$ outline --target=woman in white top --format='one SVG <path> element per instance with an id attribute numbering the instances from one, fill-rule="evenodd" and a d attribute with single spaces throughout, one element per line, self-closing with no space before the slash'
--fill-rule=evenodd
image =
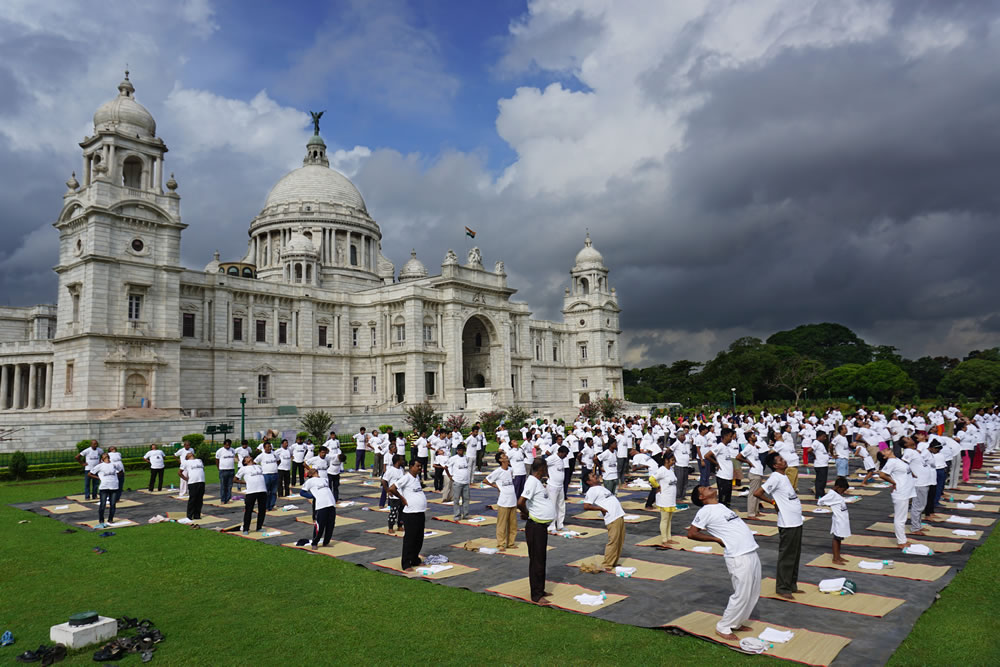
<path id="1" fill-rule="evenodd" d="M 92 467 L 87 473 L 89 477 L 99 482 L 98 492 L 99 498 L 99 520 L 95 528 L 102 529 L 106 526 L 104 519 L 106 506 L 109 505 L 108 522 L 113 524 L 116 508 L 118 484 L 118 466 L 112 463 L 108 452 L 101 455 L 100 462 Z"/>
<path id="2" fill-rule="evenodd" d="M 118 451 L 116 446 L 110 446 L 108 451 L 110 462 L 118 467 L 118 471 L 117 475 L 118 479 L 118 484 L 115 501 L 120 501 L 122 493 L 124 489 L 125 475 L 124 465 L 122 463 L 122 456 Z"/>
<path id="3" fill-rule="evenodd" d="M 327 479 L 320 478 L 316 469 L 310 469 L 307 474 L 307 478 L 300 490 L 301 496 L 313 499 L 314 529 L 311 545 L 314 550 L 318 545 L 321 538 L 323 547 L 329 546 L 335 525 L 336 515 L 336 501 L 332 490 Z"/>
<path id="4" fill-rule="evenodd" d="M 485 478 L 484 483 L 498 490 L 499 494 L 497 502 L 497 524 L 496 528 L 497 548 L 502 551 L 514 547 L 517 531 L 516 511 L 517 497 L 515 493 L 514 478 L 512 472 L 508 455 L 503 452 L 498 452 L 496 459 L 501 466 L 494 470 Z"/>
<path id="5" fill-rule="evenodd" d="M 200 520 L 204 497 L 205 487 L 205 475 L 203 462 L 195 457 L 195 453 L 189 453 L 179 473 L 182 479 L 187 482 L 189 496 L 187 506 L 186 515 L 189 520 Z"/>
<path id="6" fill-rule="evenodd" d="M 833 439 L 832 444 L 836 458 L 836 472 L 839 477 L 846 477 L 849 473 L 849 466 L 850 448 L 847 436 L 847 426 L 841 424 L 837 429 L 837 434 Z"/>
<path id="7" fill-rule="evenodd" d="M 243 525 L 243 535 L 248 534 L 255 503 L 257 506 L 257 517 L 256 528 L 258 532 L 262 529 L 266 515 L 267 495 L 267 487 L 262 467 L 255 464 L 252 456 L 248 455 L 243 458 L 243 465 L 236 474 L 237 483 L 246 485 Z"/>
<path id="8" fill-rule="evenodd" d="M 671 527 L 672 515 L 676 512 L 677 480 L 673 468 L 675 461 L 673 452 L 668 449 L 662 452 L 662 465 L 657 468 L 654 474 L 650 478 L 650 484 L 656 489 L 655 504 L 660 513 L 660 527 L 661 546 L 666 547 L 677 542 L 671 539 Z"/>
<path id="9" fill-rule="evenodd" d="M 401 570 L 409 572 L 423 562 L 419 556 L 424 537 L 427 502 L 420 479 L 422 465 L 419 460 L 413 459 L 407 471 L 401 478 L 397 479 L 389 489 L 390 494 L 400 499 L 403 506 L 402 512 L 404 531 L 401 560 Z"/>
<path id="10" fill-rule="evenodd" d="M 818 500 L 826 494 L 826 487 L 828 479 L 828 467 L 830 458 L 827 448 L 828 436 L 826 432 L 820 431 L 816 435 L 811 447 L 814 457 L 815 479 L 815 499 Z"/>
<path id="11" fill-rule="evenodd" d="M 870 470 L 861 484 L 866 484 L 875 473 L 892 486 L 891 496 L 893 504 L 893 516 L 894 532 L 899 548 L 902 549 L 909 545 L 906 533 L 906 523 L 908 516 L 910 500 L 916 495 L 913 475 L 908 465 L 896 457 L 890 447 L 878 453 L 877 457 L 882 466 L 881 470 Z M 915 535 L 926 535 L 921 531 L 916 531 Z"/>

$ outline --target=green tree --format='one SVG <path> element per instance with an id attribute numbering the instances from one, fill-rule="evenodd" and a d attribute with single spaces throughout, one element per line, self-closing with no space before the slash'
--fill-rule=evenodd
<path id="1" fill-rule="evenodd" d="M 966 396 L 983 397 L 988 394 L 995 395 L 1000 391 L 1000 361 L 993 361 L 982 358 L 974 358 L 962 362 L 953 370 L 947 373 L 939 384 L 938 389 L 941 393 L 950 396 L 961 394 Z"/>
<path id="2" fill-rule="evenodd" d="M 872 348 L 851 330 L 843 325 L 832 323 L 802 325 L 790 330 L 777 332 L 767 339 L 768 344 L 790 347 L 803 356 L 818 360 L 831 369 L 848 363 L 865 364 L 872 360 Z"/>
<path id="3" fill-rule="evenodd" d="M 888 361 L 883 360 L 870 362 L 857 371 L 854 379 L 855 387 L 854 391 L 855 395 L 871 397 L 878 401 L 888 401 L 911 398 L 917 391 L 917 385 L 906 373 L 902 368 Z"/>
<path id="4" fill-rule="evenodd" d="M 815 386 L 817 395 L 821 396 L 825 394 L 832 397 L 846 397 L 853 394 L 855 389 L 855 378 L 862 365 L 858 364 L 846 364 L 827 371 L 814 380 L 813 385 Z"/>
<path id="5" fill-rule="evenodd" d="M 507 417 L 506 424 L 513 428 L 519 428 L 531 418 L 531 414 L 527 409 L 522 406 L 516 405 L 513 405 L 504 407 Z"/>
<path id="6" fill-rule="evenodd" d="M 479 420 L 483 433 L 487 437 L 492 437 L 495 433 L 500 421 L 505 417 L 505 412 L 502 410 L 496 410 L 484 411 L 479 413 Z"/>
<path id="7" fill-rule="evenodd" d="M 438 424 L 441 418 L 436 412 L 432 404 L 428 400 L 424 402 L 407 408 L 405 411 L 405 421 L 410 425 L 411 429 L 414 433 L 424 433 L 428 432 Z"/>
<path id="8" fill-rule="evenodd" d="M 996 347 L 985 350 L 971 350 L 964 360 L 981 359 L 991 361 L 1000 361 L 1000 348 Z"/>
<path id="9" fill-rule="evenodd" d="M 935 396 L 938 392 L 938 386 L 948 371 L 958 365 L 959 361 L 953 358 L 925 356 L 915 360 L 903 360 L 901 366 L 917 384 L 920 397 L 925 398 Z"/>
<path id="10" fill-rule="evenodd" d="M 326 441 L 329 432 L 333 425 L 333 417 L 328 412 L 321 410 L 314 410 L 305 413 L 300 419 L 300 424 L 304 431 L 308 432 L 314 439 L 314 443 L 321 443 Z"/>
<path id="11" fill-rule="evenodd" d="M 773 384 L 786 389 L 793 394 L 796 407 L 802 394 L 813 381 L 824 372 L 823 364 L 817 360 L 807 358 L 789 349 L 777 351 L 778 363 L 774 372 Z"/>
<path id="12" fill-rule="evenodd" d="M 637 403 L 655 403 L 660 401 L 660 396 L 655 390 L 648 386 L 625 386 L 624 391 L 626 400 Z"/>
<path id="13" fill-rule="evenodd" d="M 29 466 L 26 455 L 19 450 L 14 452 L 9 463 L 8 470 L 15 480 L 20 480 L 25 479 Z"/>

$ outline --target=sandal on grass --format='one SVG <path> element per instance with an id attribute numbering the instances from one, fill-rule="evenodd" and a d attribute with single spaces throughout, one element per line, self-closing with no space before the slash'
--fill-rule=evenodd
<path id="1" fill-rule="evenodd" d="M 41 663 L 44 666 L 52 665 L 57 662 L 61 662 L 67 656 L 67 650 L 65 646 L 61 644 L 57 644 L 48 650 L 42 658 Z"/>
<path id="2" fill-rule="evenodd" d="M 125 655 L 125 651 L 122 648 L 115 640 L 107 644 L 93 654 L 93 660 L 96 662 L 101 662 L 118 661 Z"/>

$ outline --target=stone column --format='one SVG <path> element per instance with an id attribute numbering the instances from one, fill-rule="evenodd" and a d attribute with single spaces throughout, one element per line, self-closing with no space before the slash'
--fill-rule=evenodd
<path id="1" fill-rule="evenodd" d="M 29 366 L 28 390 L 27 409 L 32 410 L 36 408 L 37 396 L 37 385 L 38 381 L 37 364 L 31 363 Z"/>
<path id="2" fill-rule="evenodd" d="M 110 182 L 116 185 L 122 185 L 122 182 L 120 178 L 116 179 L 115 158 L 116 149 L 115 145 L 112 144 L 108 146 L 108 158 L 106 164 L 108 177 Z"/>
<path id="3" fill-rule="evenodd" d="M 48 363 L 46 369 L 46 383 L 45 406 L 47 408 L 52 408 L 52 391 L 54 376 L 54 363 Z"/>
<path id="4" fill-rule="evenodd" d="M 273 306 L 273 313 L 272 317 L 273 321 L 273 335 L 272 346 L 274 349 L 278 349 L 279 343 L 279 321 L 278 310 L 277 306 Z M 288 333 L 286 329 L 286 341 L 287 339 Z"/>
<path id="5" fill-rule="evenodd" d="M 123 409 L 126 405 L 126 371 L 124 368 L 119 371 L 119 396 L 118 407 Z"/>
<path id="6" fill-rule="evenodd" d="M 23 372 L 21 364 L 14 364 L 14 387 L 12 409 L 21 409 L 22 391 L 22 376 Z"/>
<path id="7" fill-rule="evenodd" d="M 151 371 L 150 376 L 149 395 L 147 398 L 147 407 L 153 407 L 156 403 L 157 398 L 156 394 L 157 368 L 154 366 Z"/>
<path id="8" fill-rule="evenodd" d="M 4 410 L 8 409 L 7 398 L 9 389 L 10 377 L 10 367 L 6 364 L 0 366 L 0 410 Z"/>

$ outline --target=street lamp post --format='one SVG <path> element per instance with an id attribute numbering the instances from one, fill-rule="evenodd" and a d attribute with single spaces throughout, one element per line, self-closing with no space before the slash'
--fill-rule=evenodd
<path id="1" fill-rule="evenodd" d="M 731 390 L 732 394 L 733 414 L 737 413 L 736 412 L 736 388 L 732 386 Z"/>
<path id="2" fill-rule="evenodd" d="M 240 386 L 238 389 L 241 394 L 240 402 L 241 408 L 241 444 L 245 437 L 245 416 L 246 394 L 249 390 L 247 386 Z"/>
<path id="3" fill-rule="evenodd" d="M 808 388 L 804 386 L 803 390 L 804 394 L 804 401 L 807 405 L 808 403 Z"/>

